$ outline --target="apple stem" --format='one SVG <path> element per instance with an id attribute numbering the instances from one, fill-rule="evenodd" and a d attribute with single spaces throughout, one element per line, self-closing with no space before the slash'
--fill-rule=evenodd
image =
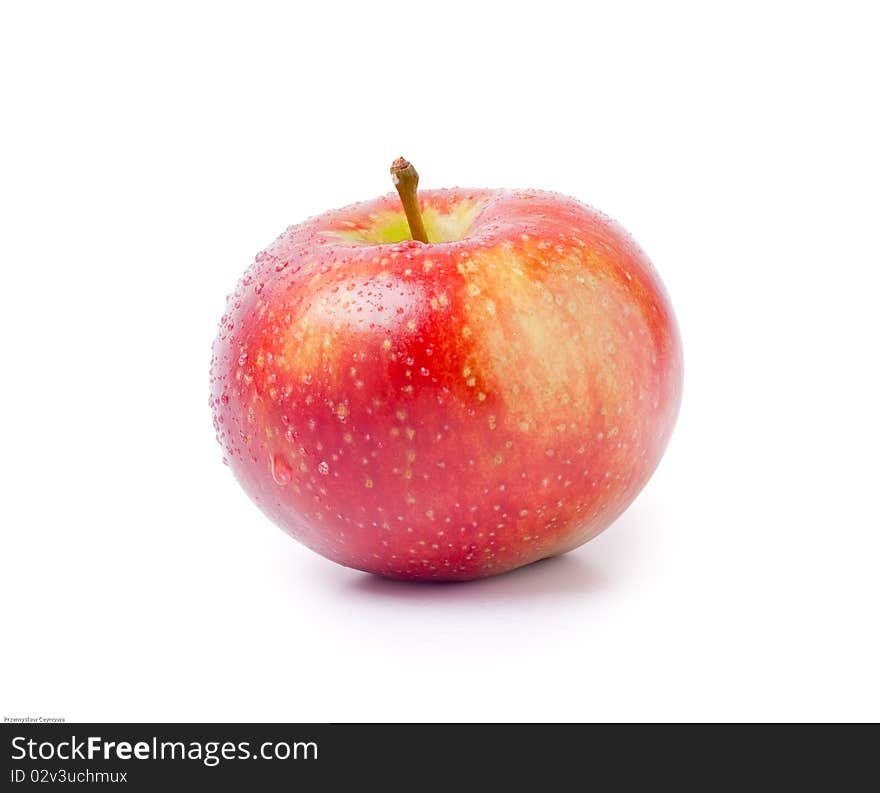
<path id="1" fill-rule="evenodd" d="M 417 195 L 417 190 L 419 179 L 418 174 L 412 164 L 402 157 L 398 157 L 392 165 L 390 170 L 393 182 L 401 200 L 410 230 L 412 239 L 425 243 L 429 242 L 419 207 Z"/>

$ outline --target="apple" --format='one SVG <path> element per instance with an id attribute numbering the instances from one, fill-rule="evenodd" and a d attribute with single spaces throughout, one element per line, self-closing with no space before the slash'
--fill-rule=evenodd
<path id="1" fill-rule="evenodd" d="M 398 193 L 330 212 L 288 228 L 248 269 L 231 294 L 213 348 L 210 401 L 218 440 L 239 483 L 265 514 L 306 546 L 343 565 L 398 579 L 465 580 L 498 574 L 579 547 L 613 522 L 643 488 L 664 453 L 678 413 L 682 388 L 682 352 L 674 313 L 657 273 L 633 239 L 606 216 L 568 197 L 536 190 L 445 189 L 416 192 L 418 176 L 402 158 L 391 167 Z"/>

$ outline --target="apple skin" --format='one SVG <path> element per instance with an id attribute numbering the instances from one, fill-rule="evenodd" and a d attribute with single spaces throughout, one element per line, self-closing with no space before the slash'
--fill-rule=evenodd
<path id="1" fill-rule="evenodd" d="M 210 405 L 225 460 L 246 492 L 272 520 L 311 549 L 343 565 L 398 579 L 467 580 L 497 574 L 579 547 L 613 522 L 643 488 L 664 453 L 678 413 L 682 387 L 682 353 L 675 316 L 657 273 L 631 236 L 605 216 L 572 199 L 545 191 L 457 190 L 420 191 L 419 199 L 432 244 L 411 241 L 397 196 L 391 195 L 324 214 L 290 228 L 256 259 L 231 294 L 213 347 Z"/>

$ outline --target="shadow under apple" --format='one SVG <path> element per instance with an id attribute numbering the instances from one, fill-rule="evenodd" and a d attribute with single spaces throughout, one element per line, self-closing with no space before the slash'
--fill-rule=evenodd
<path id="1" fill-rule="evenodd" d="M 515 599 L 529 599 L 575 595 L 587 595 L 604 589 L 611 583 L 595 564 L 589 561 L 583 552 L 573 552 L 560 556 L 548 558 L 500 575 L 466 582 L 433 582 L 393 580 L 370 574 L 360 574 L 346 585 L 360 595 L 404 601 L 442 602 L 468 600 L 509 601 Z"/>

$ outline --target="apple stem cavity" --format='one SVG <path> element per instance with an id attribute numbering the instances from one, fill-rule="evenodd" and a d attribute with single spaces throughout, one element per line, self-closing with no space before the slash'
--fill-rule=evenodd
<path id="1" fill-rule="evenodd" d="M 410 230 L 412 239 L 425 243 L 429 242 L 419 207 L 417 192 L 419 177 L 417 172 L 412 164 L 402 157 L 398 157 L 393 163 L 390 169 L 393 182 L 401 200 Z"/>

